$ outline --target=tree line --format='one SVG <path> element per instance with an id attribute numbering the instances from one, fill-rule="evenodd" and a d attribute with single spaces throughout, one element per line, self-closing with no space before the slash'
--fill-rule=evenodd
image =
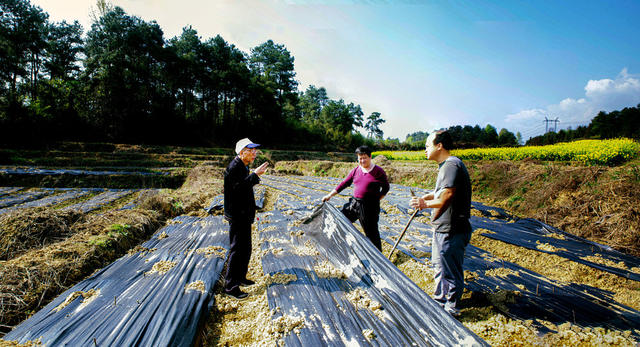
<path id="1" fill-rule="evenodd" d="M 165 40 L 162 30 L 155 21 L 148 22 L 102 0 L 98 0 L 91 27 L 85 35 L 80 23 L 50 22 L 47 13 L 27 0 L 1 0 L 0 5 L 0 143 L 39 144 L 60 140 L 101 141 L 140 143 L 228 145 L 241 137 L 248 137 L 265 144 L 315 149 L 349 149 L 362 144 L 373 145 L 384 136 L 379 127 L 385 121 L 378 111 L 366 116 L 358 103 L 330 99 L 324 87 L 309 86 L 304 92 L 299 91 L 294 68 L 294 58 L 285 46 L 269 40 L 245 53 L 219 36 L 204 39 L 189 25 L 178 36 Z M 367 136 L 361 135 L 357 128 L 363 128 Z"/>
<path id="2" fill-rule="evenodd" d="M 1 0 L 0 5 L 0 143 L 30 144 L 37 145 L 59 140 L 227 146 L 239 138 L 247 136 L 259 142 L 280 147 L 325 150 L 350 150 L 364 144 L 377 148 L 398 149 L 422 149 L 428 133 L 421 131 L 407 135 L 406 141 L 385 137 L 380 127 L 385 121 L 379 112 L 371 112 L 367 117 L 359 104 L 350 101 L 330 99 L 324 87 L 309 86 L 305 91 L 298 91 L 293 55 L 282 45 L 269 40 L 245 53 L 219 36 L 204 39 L 189 25 L 179 35 L 165 40 L 162 30 L 155 21 L 147 22 L 103 0 L 98 1 L 92 17 L 92 24 L 86 35 L 78 22 L 49 22 L 47 13 L 27 0 Z M 489 125 L 484 127 L 467 125 L 449 127 L 457 147 L 498 146 L 513 146 L 521 143 L 521 136 Z"/>
<path id="3" fill-rule="evenodd" d="M 628 107 L 610 112 L 601 111 L 585 126 L 579 126 L 575 129 L 568 128 L 557 131 L 550 131 L 545 134 L 529 138 L 524 145 L 531 146 L 546 145 L 583 139 L 608 139 L 622 137 L 640 139 L 640 103 L 635 107 Z M 447 129 L 451 134 L 456 148 L 497 147 L 519 146 L 524 142 L 520 131 L 515 134 L 504 128 L 497 132 L 496 128 L 489 124 L 483 128 L 478 125 L 452 126 Z M 401 142 L 397 139 L 388 139 L 383 141 L 384 147 L 393 149 L 412 150 L 423 149 L 429 132 L 418 131 L 407 135 L 405 141 Z"/>
<path id="4" fill-rule="evenodd" d="M 542 135 L 530 138 L 525 145 L 544 145 L 583 139 L 593 138 L 606 139 L 622 137 L 640 139 L 640 103 L 635 107 L 628 107 L 610 112 L 600 111 L 590 122 L 587 126 L 580 126 L 575 129 L 563 129 L 556 132 L 548 132 Z"/>
<path id="5" fill-rule="evenodd" d="M 462 125 L 451 126 L 446 129 L 451 135 L 454 143 L 454 148 L 498 147 L 507 147 L 520 145 L 522 141 L 522 136 L 518 131 L 515 135 L 507 129 L 503 128 L 498 132 L 496 128 L 489 123 L 483 128 L 478 125 L 472 126 L 468 125 L 460 126 Z M 394 148 L 406 150 L 415 150 L 424 149 L 426 140 L 429 135 L 428 132 L 419 131 L 407 135 L 405 141 L 401 143 L 398 139 L 388 139 L 384 141 L 387 148 Z"/>

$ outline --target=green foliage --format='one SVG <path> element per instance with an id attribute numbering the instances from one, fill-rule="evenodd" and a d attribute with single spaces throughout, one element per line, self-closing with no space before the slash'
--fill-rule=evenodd
<path id="1" fill-rule="evenodd" d="M 557 132 L 548 132 L 543 135 L 531 138 L 525 143 L 528 145 L 542 145 L 570 141 L 577 139 L 587 139 L 591 138 L 608 139 L 622 137 L 640 139 L 640 104 L 635 107 L 627 107 L 619 111 L 613 111 L 609 113 L 602 111 L 593 118 L 588 126 L 580 126 L 575 129 L 564 129 Z"/>
<path id="2" fill-rule="evenodd" d="M 267 87 L 276 91 L 277 98 L 280 105 L 284 105 L 284 100 L 294 95 L 297 87 L 297 82 L 295 79 L 296 74 L 294 70 L 294 58 L 284 45 L 275 44 L 272 40 L 268 41 L 252 49 L 249 63 L 252 71 L 262 79 Z"/>
<path id="3" fill-rule="evenodd" d="M 107 234 L 99 235 L 94 237 L 89 240 L 89 244 L 94 245 L 101 248 L 107 249 L 111 248 L 119 242 L 119 240 L 128 238 L 132 236 L 131 229 L 131 225 L 127 224 L 121 224 L 117 223 L 111 225 Z"/>
<path id="4" fill-rule="evenodd" d="M 472 126 L 468 125 L 462 126 L 452 126 L 446 129 L 450 134 L 454 143 L 454 148 L 496 147 L 494 146 L 517 146 L 519 143 L 516 135 L 504 128 L 498 133 L 495 127 L 489 124 L 482 128 L 478 125 Z M 384 147 L 388 149 L 421 150 L 425 148 L 425 141 L 430 133 L 419 131 L 408 135 L 404 142 L 396 147 Z"/>
<path id="5" fill-rule="evenodd" d="M 497 142 L 498 140 L 498 145 L 503 146 L 514 146 L 518 144 L 516 136 L 505 128 L 504 128 L 502 129 L 501 129 L 498 135 Z"/>
<path id="6" fill-rule="evenodd" d="M 370 116 L 367 117 L 367 121 L 364 127 L 367 131 L 368 137 L 370 138 L 383 139 L 383 131 L 379 127 L 381 124 L 387 122 L 381 118 L 381 114 L 378 112 L 372 112 Z"/>
<path id="7" fill-rule="evenodd" d="M 184 206 L 182 202 L 178 200 L 171 202 L 171 209 L 174 214 L 179 214 L 183 212 L 184 210 Z"/>
<path id="8" fill-rule="evenodd" d="M 162 82 L 160 76 L 163 70 L 161 65 L 164 42 L 162 31 L 156 22 L 148 23 L 137 17 L 127 15 L 122 8 L 116 7 L 98 19 L 87 34 L 85 49 L 86 55 L 84 77 L 90 82 L 86 86 L 92 102 L 88 103 L 83 115 L 92 124 L 105 131 L 108 138 L 115 139 L 134 139 L 139 137 L 151 120 L 150 116 L 153 112 L 153 106 L 149 101 L 160 97 L 159 92 Z"/>
<path id="9" fill-rule="evenodd" d="M 47 143 L 51 140 L 100 141 L 112 142 L 222 145 L 227 147 L 241 137 L 249 137 L 268 146 L 275 144 L 325 150 L 343 150 L 366 141 L 354 131 L 363 125 L 363 111 L 359 105 L 341 100 L 329 100 L 326 89 L 310 86 L 305 94 L 298 94 L 293 55 L 285 47 L 270 40 L 255 47 L 247 55 L 219 36 L 203 40 L 191 26 L 185 27 L 181 35 L 167 40 L 156 21 L 147 22 L 103 0 L 99 0 L 92 16 L 93 22 L 84 39 L 80 23 L 48 23 L 46 14 L 26 0 L 8 0 L 0 3 L 0 58 L 0 138 L 7 142 Z M 370 127 L 385 122 L 378 116 Z M 383 135 L 375 127 L 371 128 L 379 138 Z"/>
<path id="10" fill-rule="evenodd" d="M 77 20 L 72 24 L 68 24 L 65 20 L 59 23 L 49 24 L 48 31 L 46 51 L 46 59 L 43 65 L 46 72 L 47 70 L 52 80 L 59 78 L 65 80 L 76 77 L 80 69 L 77 63 L 79 54 L 84 50 L 82 35 L 83 31 L 81 26 Z"/>
<path id="11" fill-rule="evenodd" d="M 508 206 L 516 208 L 519 204 L 519 202 L 525 201 L 524 200 L 524 194 L 528 191 L 527 187 L 519 187 L 521 188 L 517 192 L 510 196 L 509 197 L 506 202 Z"/>
<path id="12" fill-rule="evenodd" d="M 359 105 L 356 105 L 352 103 L 345 104 L 344 100 L 341 99 L 337 101 L 331 99 L 324 108 L 323 106 L 320 116 L 321 123 L 325 130 L 338 134 L 347 134 L 354 130 L 354 126 L 362 126 L 362 117 L 363 113 Z"/>
<path id="13" fill-rule="evenodd" d="M 112 242 L 110 237 L 107 235 L 99 235 L 90 239 L 88 242 L 90 245 L 94 245 L 100 248 L 104 248 L 105 249 L 109 248 Z"/>
<path id="14" fill-rule="evenodd" d="M 498 144 L 498 134 L 496 128 L 489 124 L 485 127 L 485 128 L 479 139 L 482 143 L 487 144 L 485 145 L 493 146 Z"/>
<path id="15" fill-rule="evenodd" d="M 301 120 L 306 124 L 313 127 L 318 127 L 321 125 L 320 116 L 322 109 L 326 106 L 329 101 L 325 87 L 316 88 L 314 85 L 310 85 L 305 92 L 301 94 L 299 104 L 301 116 Z"/>
<path id="16" fill-rule="evenodd" d="M 107 234 L 110 236 L 120 235 L 125 237 L 129 235 L 129 231 L 128 231 L 131 227 L 131 225 L 127 224 L 121 224 L 115 223 L 117 224 L 112 224 L 109 229 L 110 229 L 109 233 Z"/>

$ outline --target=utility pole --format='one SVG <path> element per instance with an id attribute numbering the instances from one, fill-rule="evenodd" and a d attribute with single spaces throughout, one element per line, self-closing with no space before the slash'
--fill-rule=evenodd
<path id="1" fill-rule="evenodd" d="M 545 124 L 545 135 L 548 131 L 548 125 L 550 121 L 551 120 L 547 119 L 546 115 L 545 118 L 545 120 L 543 121 Z"/>
<path id="2" fill-rule="evenodd" d="M 542 122 L 545 122 L 545 132 L 546 134 L 549 130 L 549 123 L 553 122 L 555 123 L 553 129 L 554 132 L 557 132 L 557 124 L 559 121 L 559 119 L 557 117 L 555 120 L 551 119 L 548 119 L 545 115 L 545 120 Z"/>

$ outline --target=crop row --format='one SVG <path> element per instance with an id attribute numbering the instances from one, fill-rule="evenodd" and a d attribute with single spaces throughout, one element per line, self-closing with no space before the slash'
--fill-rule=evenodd
<path id="1" fill-rule="evenodd" d="M 622 139 L 598 140 L 585 140 L 542 146 L 508 147 L 496 148 L 480 148 L 452 150 L 451 154 L 465 160 L 517 160 L 530 159 L 550 161 L 571 161 L 591 165 L 615 165 L 640 157 L 640 144 L 632 139 L 620 138 Z M 391 160 L 427 160 L 423 151 L 376 151 L 373 155 L 382 155 Z"/>

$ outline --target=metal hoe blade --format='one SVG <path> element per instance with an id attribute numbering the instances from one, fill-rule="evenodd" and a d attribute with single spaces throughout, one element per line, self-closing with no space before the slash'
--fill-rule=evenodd
<path id="1" fill-rule="evenodd" d="M 310 215 L 306 217 L 302 220 L 302 224 L 307 224 L 317 217 L 321 212 L 322 211 L 322 207 L 324 204 L 324 202 L 321 203 L 321 204 L 314 208 L 314 209 Z"/>

